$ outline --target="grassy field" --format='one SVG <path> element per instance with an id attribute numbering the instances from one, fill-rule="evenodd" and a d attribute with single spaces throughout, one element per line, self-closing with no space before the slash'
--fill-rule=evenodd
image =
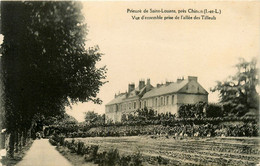
<path id="1" fill-rule="evenodd" d="M 155 157 L 160 156 L 165 159 L 169 160 L 169 165 L 238 165 L 236 166 L 244 165 L 248 165 L 252 166 L 258 164 L 260 160 L 259 138 L 241 138 L 237 137 L 235 138 L 231 137 L 223 138 L 218 137 L 216 138 L 198 138 L 178 139 L 161 137 L 141 136 L 133 136 L 131 137 L 102 137 L 80 138 L 73 138 L 77 140 L 83 141 L 86 145 L 99 145 L 99 152 L 107 151 L 113 148 L 117 148 L 121 155 L 126 155 L 135 153 L 140 151 L 145 161 L 149 163 L 149 159 L 150 160 Z M 72 139 L 68 138 L 66 140 L 70 141 Z"/>

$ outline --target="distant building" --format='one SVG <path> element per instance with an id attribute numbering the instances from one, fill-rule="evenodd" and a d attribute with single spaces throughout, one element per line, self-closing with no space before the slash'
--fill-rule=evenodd
<path id="1" fill-rule="evenodd" d="M 194 104 L 198 102 L 208 102 L 208 92 L 198 83 L 197 78 L 198 77 L 188 76 L 188 79 L 179 79 L 175 82 L 167 82 L 164 84 L 158 84 L 154 88 L 150 83 L 150 79 L 147 79 L 147 84 L 144 80 L 140 80 L 137 88 L 134 83 L 128 85 L 128 92 L 117 94 L 113 100 L 106 104 L 105 115 L 106 113 L 106 120 L 111 120 L 114 122 L 120 122 L 123 114 L 129 114 L 134 112 L 135 110 L 145 108 L 145 107 L 156 110 L 159 113 L 163 113 L 170 112 L 173 114 L 177 114 L 179 107 L 183 104 Z"/>

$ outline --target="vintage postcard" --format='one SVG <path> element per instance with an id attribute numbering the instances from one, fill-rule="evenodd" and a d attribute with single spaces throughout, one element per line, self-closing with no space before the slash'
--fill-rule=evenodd
<path id="1" fill-rule="evenodd" d="M 1 87 L 1 165 L 35 166 L 86 165 L 120 166 L 159 165 L 260 165 L 259 130 L 259 92 L 260 18 L 260 1 L 15 1 L 1 1 L 1 8 L 0 63 Z"/>

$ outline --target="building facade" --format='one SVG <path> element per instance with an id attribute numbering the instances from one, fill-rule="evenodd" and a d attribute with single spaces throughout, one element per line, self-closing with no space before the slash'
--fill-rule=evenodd
<path id="1" fill-rule="evenodd" d="M 164 84 L 159 84 L 155 87 L 150 84 L 150 79 L 147 79 L 147 83 L 145 85 L 145 81 L 141 80 L 137 88 L 135 88 L 135 84 L 128 84 L 128 91 L 124 93 L 117 94 L 113 100 L 106 104 L 105 109 L 106 121 L 121 122 L 121 118 L 123 114 L 127 114 L 134 113 L 135 110 L 140 109 L 147 107 L 149 109 L 153 109 L 159 113 L 165 113 L 170 112 L 173 114 L 177 114 L 179 107 L 184 104 L 194 104 L 200 102 L 208 102 L 208 93 L 198 82 L 197 77 L 190 76 L 186 79 L 179 79 L 175 82 L 167 82 Z"/>

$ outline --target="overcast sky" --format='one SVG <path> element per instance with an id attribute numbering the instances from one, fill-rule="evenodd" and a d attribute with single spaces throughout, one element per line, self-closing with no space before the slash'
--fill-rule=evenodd
<path id="1" fill-rule="evenodd" d="M 175 81 L 178 77 L 197 76 L 199 82 L 209 93 L 209 102 L 218 102 L 218 94 L 212 94 L 209 89 L 214 86 L 216 80 L 223 80 L 229 75 L 235 72 L 234 67 L 240 57 L 250 60 L 254 56 L 259 56 L 259 17 L 259 9 L 255 2 L 217 2 L 213 3 L 205 2 L 84 2 L 84 6 L 83 10 L 89 30 L 88 38 L 89 40 L 87 44 L 90 46 L 97 44 L 104 55 L 99 65 L 106 65 L 108 69 L 107 78 L 109 82 L 102 87 L 98 96 L 103 100 L 103 105 L 96 105 L 89 103 L 81 103 L 74 105 L 72 110 L 67 109 L 67 112 L 72 115 L 80 121 L 84 119 L 84 112 L 91 110 L 101 113 L 105 113 L 105 104 L 112 100 L 115 93 L 126 91 L 129 83 L 133 82 L 137 85 L 139 80 L 150 78 L 153 85 L 167 81 Z M 212 21 L 206 20 L 170 20 L 166 21 L 158 20 L 146 20 L 144 21 L 132 20 L 132 14 L 126 13 L 127 9 L 152 9 L 205 9 L 221 9 L 222 15 L 216 15 L 217 19 Z M 143 14 L 137 14 L 135 15 L 142 16 Z"/>
<path id="2" fill-rule="evenodd" d="M 83 11 L 88 27 L 89 32 L 87 45 L 90 47 L 97 44 L 103 54 L 102 61 L 98 64 L 101 66 L 106 65 L 108 70 L 107 77 L 107 82 L 100 90 L 99 96 L 103 101 L 103 105 L 95 105 L 91 103 L 81 103 L 72 106 L 72 110 L 67 107 L 67 112 L 81 122 L 84 118 L 84 112 L 91 110 L 101 113 L 105 113 L 105 104 L 114 98 L 115 93 L 126 91 L 129 83 L 133 82 L 137 85 L 139 80 L 150 78 L 153 85 L 167 81 L 175 81 L 178 77 L 197 76 L 199 82 L 209 93 L 209 102 L 218 102 L 218 95 L 210 93 L 210 88 L 214 86 L 216 80 L 223 80 L 229 75 L 235 72 L 234 67 L 240 57 L 250 60 L 254 56 L 259 56 L 260 37 L 259 33 L 260 21 L 260 11 L 258 2 L 180 2 L 110 2 L 83 2 L 84 6 Z M 151 9 L 173 9 L 177 10 L 182 9 L 221 9 L 222 14 L 216 15 L 217 19 L 212 21 L 206 20 L 132 20 L 132 14 L 127 13 L 127 9 Z M 150 14 L 151 17 L 160 14 Z M 142 17 L 143 14 L 134 14 Z M 167 15 L 175 15 L 173 14 L 164 14 Z"/>

